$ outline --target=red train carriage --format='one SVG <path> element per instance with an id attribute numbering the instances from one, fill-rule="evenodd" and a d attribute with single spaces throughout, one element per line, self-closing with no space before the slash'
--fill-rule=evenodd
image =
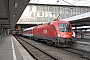
<path id="1" fill-rule="evenodd" d="M 12 31 L 12 35 L 16 35 L 16 31 Z"/>
<path id="2" fill-rule="evenodd" d="M 21 31 L 15 30 L 17 31 L 12 31 L 12 35 L 18 35 L 22 36 L 22 31 L 20 30 Z"/>
<path id="3" fill-rule="evenodd" d="M 35 27 L 31 27 L 23 30 L 23 35 L 22 33 L 23 36 L 32 37 L 33 35 L 33 28 Z"/>
<path id="4" fill-rule="evenodd" d="M 33 36 L 35 39 L 36 40 L 41 40 L 48 43 L 49 44 L 61 45 L 62 43 L 63 46 L 67 46 L 68 43 L 68 45 L 75 42 L 76 41 L 72 40 L 72 27 L 70 23 L 66 21 L 56 20 L 57 21 L 52 21 L 54 22 L 44 24 L 34 27 L 33 32 L 34 33 Z"/>
<path id="5" fill-rule="evenodd" d="M 23 32 L 20 30 L 21 31 L 17 31 L 17 35 L 23 36 L 22 35 Z"/>

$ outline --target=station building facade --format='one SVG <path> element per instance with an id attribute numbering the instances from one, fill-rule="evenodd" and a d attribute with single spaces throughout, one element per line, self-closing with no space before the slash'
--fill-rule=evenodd
<path id="1" fill-rule="evenodd" d="M 61 5 L 57 5 L 43 4 L 29 4 L 27 7 L 29 8 L 28 13 L 26 15 L 23 13 L 18 22 L 18 23 L 21 22 L 25 22 L 23 23 L 27 22 L 36 23 L 37 22 L 38 23 L 39 21 L 39 25 L 41 21 L 41 23 L 46 22 L 50 22 L 57 18 L 57 17 L 60 13 L 60 18 L 58 19 L 63 19 L 71 17 L 85 13 L 90 12 L 90 7 L 86 6 L 75 6 Z"/>

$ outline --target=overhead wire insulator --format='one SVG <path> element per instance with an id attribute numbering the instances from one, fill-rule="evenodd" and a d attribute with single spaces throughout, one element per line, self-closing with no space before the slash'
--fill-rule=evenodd
<path id="1" fill-rule="evenodd" d="M 60 0 L 57 0 L 57 4 L 59 1 Z"/>

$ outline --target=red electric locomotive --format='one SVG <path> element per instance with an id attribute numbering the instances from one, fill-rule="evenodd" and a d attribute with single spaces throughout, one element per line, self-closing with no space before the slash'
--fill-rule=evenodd
<path id="1" fill-rule="evenodd" d="M 36 40 L 40 40 L 46 42 L 48 43 L 46 44 L 53 44 L 57 46 L 65 46 L 66 47 L 73 43 L 75 43 L 75 40 L 72 39 L 72 33 L 73 35 L 72 31 L 72 27 L 70 23 L 66 21 L 60 20 L 55 20 L 55 21 L 48 23 L 40 25 L 34 27 L 33 32 L 33 38 Z"/>

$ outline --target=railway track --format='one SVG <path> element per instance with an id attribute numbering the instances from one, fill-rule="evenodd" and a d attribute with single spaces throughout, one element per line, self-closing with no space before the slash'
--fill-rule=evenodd
<path id="1" fill-rule="evenodd" d="M 72 48 L 66 48 L 68 49 L 63 48 L 63 50 L 73 53 L 77 55 L 82 58 L 87 59 L 85 60 L 90 60 L 90 52 L 80 50 Z"/>
<path id="2" fill-rule="evenodd" d="M 19 37 L 18 41 L 19 40 L 19 41 L 22 45 L 26 45 L 26 46 L 24 46 L 26 50 L 31 54 L 32 54 L 32 56 L 34 56 L 35 59 L 37 59 L 37 60 L 90 60 L 90 58 L 88 56 L 90 56 L 89 54 L 90 54 L 89 52 L 87 55 L 86 52 L 83 53 L 83 52 L 74 49 L 73 50 L 71 48 L 57 48 L 57 47 L 52 47 L 52 46 L 49 46 L 39 42 L 33 41 L 34 40 L 26 39 L 26 38 Z M 42 53 L 38 52 L 37 50 L 42 51 Z M 29 45 L 33 47 L 29 47 Z M 34 49 L 37 49 L 37 50 L 34 50 Z M 32 51 L 34 51 L 33 53 Z M 84 54 L 86 54 L 85 56 Z M 29 45 L 26 44 L 29 44 Z M 21 41 L 21 42 L 20 41 Z M 31 53 L 32 52 L 32 53 Z M 38 52 L 38 53 L 37 53 Z M 79 52 L 80 52 L 80 53 Z"/>
<path id="3" fill-rule="evenodd" d="M 80 50 L 86 51 L 90 53 L 90 45 L 89 44 L 77 43 L 73 45 L 72 48 Z"/>
<path id="4" fill-rule="evenodd" d="M 20 44 L 30 53 L 35 60 L 58 60 L 58 59 L 47 53 L 33 45 L 18 37 L 16 37 Z"/>

